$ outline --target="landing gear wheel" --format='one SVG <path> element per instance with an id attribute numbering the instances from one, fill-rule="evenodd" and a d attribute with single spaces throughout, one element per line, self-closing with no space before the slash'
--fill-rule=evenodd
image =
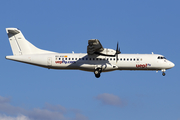
<path id="1" fill-rule="evenodd" d="M 96 78 L 99 78 L 100 77 L 101 69 L 95 69 L 94 73 Z"/>
<path id="2" fill-rule="evenodd" d="M 95 77 L 98 78 L 100 77 L 100 72 L 99 74 L 95 74 Z"/>
<path id="3" fill-rule="evenodd" d="M 166 75 L 164 71 L 162 74 L 164 77 Z"/>

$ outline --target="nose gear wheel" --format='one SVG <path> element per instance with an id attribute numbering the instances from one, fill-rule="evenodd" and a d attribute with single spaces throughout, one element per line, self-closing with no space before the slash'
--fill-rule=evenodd
<path id="1" fill-rule="evenodd" d="M 166 75 L 164 71 L 162 74 L 164 77 Z"/>

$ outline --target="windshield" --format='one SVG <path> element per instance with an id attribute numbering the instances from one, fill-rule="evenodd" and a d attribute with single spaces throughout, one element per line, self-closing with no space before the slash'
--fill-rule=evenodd
<path id="1" fill-rule="evenodd" d="M 158 59 L 167 59 L 163 56 L 158 56 L 157 60 Z"/>

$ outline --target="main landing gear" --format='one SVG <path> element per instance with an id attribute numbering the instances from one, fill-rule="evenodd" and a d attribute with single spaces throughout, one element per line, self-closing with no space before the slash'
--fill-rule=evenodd
<path id="1" fill-rule="evenodd" d="M 100 68 L 96 68 L 98 69 L 95 69 L 94 73 L 96 78 L 99 78 L 100 76 L 101 71 L 102 73 L 102 69 Z"/>

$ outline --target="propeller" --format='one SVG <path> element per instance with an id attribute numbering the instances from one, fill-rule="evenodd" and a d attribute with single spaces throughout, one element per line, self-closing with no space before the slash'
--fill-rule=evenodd
<path id="1" fill-rule="evenodd" d="M 117 46 L 115 55 L 116 57 L 116 61 L 117 63 L 118 55 L 118 54 L 122 53 L 120 52 L 119 43 L 117 41 Z"/>
<path id="2" fill-rule="evenodd" d="M 117 42 L 116 54 L 120 54 L 121 52 L 120 53 L 119 43 Z"/>

